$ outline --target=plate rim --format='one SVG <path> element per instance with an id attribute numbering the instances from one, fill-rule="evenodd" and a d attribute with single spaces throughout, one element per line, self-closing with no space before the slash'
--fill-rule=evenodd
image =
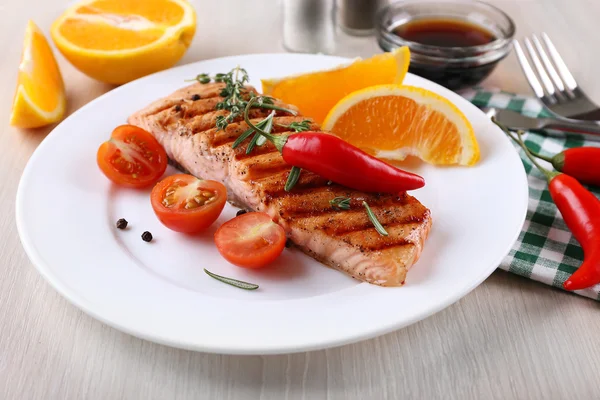
<path id="1" fill-rule="evenodd" d="M 482 270 L 481 274 L 462 289 L 447 296 L 426 312 L 418 314 L 410 318 L 390 323 L 383 327 L 379 325 L 358 334 L 346 335 L 341 339 L 309 344 L 292 348 L 254 348 L 250 349 L 246 346 L 234 347 L 204 346 L 197 343 L 185 343 L 165 337 L 150 334 L 107 319 L 86 304 L 87 302 L 51 273 L 51 268 L 39 253 L 25 227 L 23 212 L 23 192 L 36 159 L 43 153 L 47 139 L 66 121 L 93 106 L 107 95 L 113 96 L 133 83 L 149 80 L 168 71 L 188 68 L 192 65 L 218 60 L 237 59 L 244 57 L 292 57 L 305 58 L 310 57 L 327 58 L 341 62 L 350 62 L 352 58 L 326 55 L 284 53 L 258 53 L 256 54 L 244 54 L 201 60 L 164 70 L 141 78 L 104 93 L 78 109 L 59 124 L 47 135 L 33 152 L 21 174 L 16 194 L 15 211 L 17 229 L 21 243 L 28 257 L 35 268 L 54 289 L 70 303 L 83 312 L 113 328 L 139 338 L 164 345 L 189 350 L 220 354 L 252 355 L 287 354 L 337 347 L 380 336 L 403 328 L 425 319 L 448 307 L 467 295 L 493 273 L 518 239 L 526 219 L 529 196 L 529 189 L 526 172 L 523 166 L 520 182 L 524 188 L 524 196 L 520 207 L 522 211 L 519 226 L 506 250 L 487 268 Z M 448 90 L 432 82 L 439 89 Z M 515 148 L 515 157 L 519 155 Z M 418 79 L 427 80 L 416 75 Z M 476 107 L 464 99 L 466 103 Z M 493 127 L 499 131 L 499 127 Z"/>

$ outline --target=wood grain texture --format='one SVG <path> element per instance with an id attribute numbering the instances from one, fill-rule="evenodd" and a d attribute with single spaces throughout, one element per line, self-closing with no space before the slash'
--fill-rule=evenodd
<path id="1" fill-rule="evenodd" d="M 595 302 L 499 271 L 466 297 L 440 313 L 400 331 L 354 345 L 303 354 L 275 356 L 218 356 L 179 350 L 139 340 L 101 324 L 67 303 L 40 277 L 27 258 L 19 242 L 14 219 L 15 193 L 20 175 L 30 155 L 51 128 L 19 132 L 7 125 L 25 23 L 31 17 L 46 33 L 51 22 L 69 2 L 58 0 L 20 0 L 0 3 L 0 78 L 2 90 L 0 97 L 0 183 L 0 314 L 0 399 L 312 399 L 525 399 L 600 398 L 597 376 L 600 369 L 600 312 Z M 596 78 L 600 57 L 595 50 L 600 29 L 597 20 L 600 4 L 597 0 L 494 0 L 496 4 L 513 16 L 518 26 L 518 35 L 545 30 L 551 35 L 588 95 L 600 102 L 600 83 Z M 272 0 L 248 1 L 238 0 L 196 1 L 200 25 L 193 47 L 181 63 L 234 54 L 281 51 L 279 13 Z M 60 64 L 67 83 L 70 113 L 111 88 L 84 76 L 59 57 Z M 515 92 L 530 93 L 512 54 L 485 83 Z M 367 56 L 378 50 L 371 39 L 342 38 L 336 54 Z"/>

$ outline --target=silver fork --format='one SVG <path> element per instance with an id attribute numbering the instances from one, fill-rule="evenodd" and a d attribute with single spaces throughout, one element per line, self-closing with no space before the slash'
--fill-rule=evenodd
<path id="1" fill-rule="evenodd" d="M 528 82 L 536 95 L 551 113 L 557 118 L 566 118 L 574 120 L 580 120 L 600 122 L 600 107 L 591 101 L 580 88 L 554 45 L 546 33 L 541 34 L 542 42 L 534 33 L 530 39 L 526 37 L 523 41 L 528 54 L 535 68 L 535 73 L 523 50 L 517 39 L 513 42 L 514 48 L 519 62 Z M 545 46 L 541 45 L 543 40 Z"/>

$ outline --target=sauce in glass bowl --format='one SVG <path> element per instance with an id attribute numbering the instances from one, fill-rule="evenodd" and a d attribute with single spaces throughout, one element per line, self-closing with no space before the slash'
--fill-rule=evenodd
<path id="1" fill-rule="evenodd" d="M 446 1 L 414 0 L 407 0 L 394 3 L 381 10 L 378 19 L 378 41 L 381 48 L 387 52 L 401 46 L 408 46 L 411 51 L 411 61 L 409 71 L 440 84 L 452 90 L 459 90 L 474 86 L 487 77 L 501 60 L 509 53 L 515 29 L 512 20 L 499 9 L 482 2 L 463 0 Z"/>

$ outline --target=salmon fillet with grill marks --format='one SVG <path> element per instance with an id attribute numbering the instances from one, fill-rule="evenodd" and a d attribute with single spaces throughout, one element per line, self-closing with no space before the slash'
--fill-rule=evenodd
<path id="1" fill-rule="evenodd" d="M 170 159 L 195 176 L 223 182 L 228 190 L 228 200 L 235 205 L 252 210 L 266 212 L 285 229 L 287 235 L 297 247 L 317 260 L 362 281 L 384 286 L 398 286 L 404 283 L 407 271 L 418 259 L 431 226 L 430 211 L 415 198 L 405 193 L 396 195 L 365 193 L 334 184 L 306 170 L 302 171 L 299 181 L 291 192 L 285 192 L 284 187 L 291 168 L 269 141 L 246 156 L 247 140 L 234 150 L 231 146 L 238 136 L 249 127 L 241 118 L 220 131 L 214 127 L 217 115 L 228 115 L 227 111 L 215 110 L 215 105 L 222 100 L 220 93 L 224 85 L 220 83 L 202 84 L 196 83 L 155 102 L 131 116 L 128 122 L 152 133 L 164 147 Z M 295 121 L 300 122 L 307 118 L 278 112 L 274 119 L 273 134 L 286 133 L 285 125 Z M 382 236 L 374 228 L 361 201 L 366 201 L 390 235 Z M 336 210 L 331 207 L 330 200 L 339 196 L 351 198 L 350 210 Z M 255 123 L 266 117 L 270 110 L 252 109 L 250 118 Z M 297 109 L 276 100 L 274 104 L 290 109 Z M 320 127 L 312 122 L 310 130 L 319 131 Z M 253 88 L 247 87 L 248 91 L 256 92 Z"/>

